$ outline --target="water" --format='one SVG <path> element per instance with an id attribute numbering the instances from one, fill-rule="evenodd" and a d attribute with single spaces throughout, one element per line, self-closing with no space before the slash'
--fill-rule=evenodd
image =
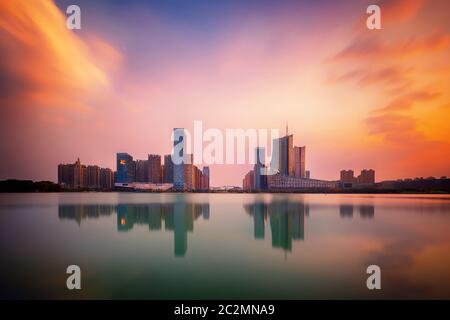
<path id="1" fill-rule="evenodd" d="M 81 298 L 224 299 L 383 298 L 450 298 L 450 196 L 402 195 L 201 194 L 76 193 L 46 194 L 0 194 L 1 241 L 0 294 L 2 298 Z M 72 264 L 80 265 L 82 273 L 82 290 L 66 290 L 66 267 Z M 368 290 L 366 286 L 366 267 L 372 264 L 381 266 L 381 290 Z"/>

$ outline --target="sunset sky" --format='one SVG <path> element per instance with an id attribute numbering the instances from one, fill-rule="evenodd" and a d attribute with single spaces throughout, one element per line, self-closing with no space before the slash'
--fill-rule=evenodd
<path id="1" fill-rule="evenodd" d="M 445 0 L 407 0 L 377 1 L 381 8 L 382 30 L 368 30 L 365 23 L 367 6 L 375 1 L 229 1 L 78 1 L 0 1 L 0 153 L 2 157 L 0 179 L 12 178 L 57 181 L 57 163 L 74 162 L 78 156 L 84 164 L 94 164 L 115 169 L 115 152 L 127 152 L 139 159 L 146 159 L 148 153 L 169 154 L 171 149 L 170 133 L 174 127 L 193 128 L 194 120 L 202 120 L 205 128 L 263 128 L 284 130 L 287 121 L 296 145 L 307 145 L 307 167 L 315 179 L 338 179 L 340 169 L 375 168 L 377 181 L 388 179 L 450 175 L 450 2 Z M 250 165 L 212 165 L 211 170 L 211 185 L 239 185 Z M 72 3 L 81 7 L 82 30 L 67 30 L 65 10 Z"/>

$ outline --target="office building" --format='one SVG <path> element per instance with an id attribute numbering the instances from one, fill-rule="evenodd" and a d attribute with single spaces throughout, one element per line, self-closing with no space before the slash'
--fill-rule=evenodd
<path id="1" fill-rule="evenodd" d="M 103 169 L 96 165 L 91 165 L 87 166 L 81 164 L 79 157 L 76 162 L 71 164 L 58 164 L 58 184 L 64 188 L 75 189 L 85 188 L 96 189 L 101 189 L 101 170 L 108 170 L 112 173 L 111 169 Z M 112 181 L 108 188 L 104 188 L 109 190 L 112 186 Z"/>
<path id="2" fill-rule="evenodd" d="M 115 181 L 119 183 L 127 183 L 134 182 L 135 180 L 135 162 L 133 161 L 133 157 L 127 153 L 117 153 L 116 164 L 116 177 Z"/>
<path id="3" fill-rule="evenodd" d="M 296 177 L 306 178 L 306 156 L 305 154 L 306 150 L 306 146 L 300 147 L 295 146 L 293 150 L 293 175 Z"/>
<path id="4" fill-rule="evenodd" d="M 173 184 L 175 190 L 183 190 L 185 187 L 184 157 L 185 141 L 185 137 L 184 128 L 174 128 L 173 133 L 173 141 L 174 145 L 172 157 L 173 165 Z"/>
<path id="5" fill-rule="evenodd" d="M 172 160 L 171 155 L 165 155 L 164 158 L 163 180 L 164 183 L 173 183 L 173 164 Z"/>
<path id="6" fill-rule="evenodd" d="M 355 177 L 354 176 L 354 171 L 352 170 L 341 170 L 340 175 L 340 182 L 343 183 L 355 183 L 356 181 Z"/>
<path id="7" fill-rule="evenodd" d="M 272 159 L 272 167 L 279 173 L 283 175 L 293 175 L 294 171 L 293 152 L 293 135 L 286 134 L 286 136 L 273 140 Z"/>
<path id="8" fill-rule="evenodd" d="M 100 168 L 100 189 L 107 190 L 108 190 L 112 189 L 114 183 L 113 178 L 113 173 L 111 169 L 107 168 Z"/>
<path id="9" fill-rule="evenodd" d="M 360 184 L 371 184 L 375 183 L 375 171 L 372 169 L 363 169 L 360 174 L 357 178 L 357 183 Z"/>
<path id="10" fill-rule="evenodd" d="M 202 184 L 201 189 L 205 190 L 209 190 L 210 186 L 210 173 L 209 166 L 205 166 L 203 167 L 202 176 Z"/>
<path id="11" fill-rule="evenodd" d="M 149 182 L 149 161 L 147 160 L 136 160 L 135 162 L 136 172 L 135 181 L 138 182 Z"/>
<path id="12" fill-rule="evenodd" d="M 254 190 L 255 183 L 254 180 L 254 172 L 255 171 L 251 170 L 245 176 L 243 180 L 243 190 L 246 191 L 250 191 Z"/>
<path id="13" fill-rule="evenodd" d="M 95 188 L 100 188 L 100 167 L 95 165 L 88 165 L 86 169 L 87 176 L 86 183 L 88 188 L 92 188 L 97 189 Z"/>
<path id="14" fill-rule="evenodd" d="M 261 147 L 257 147 L 255 150 L 255 155 L 254 176 L 254 189 L 257 190 L 265 190 L 267 186 L 267 172 L 265 162 L 265 148 Z"/>
<path id="15" fill-rule="evenodd" d="M 284 176 L 279 174 L 267 176 L 267 183 L 269 191 L 296 191 L 314 189 L 333 189 L 337 188 L 338 184 L 336 181 L 330 181 L 311 179 L 307 179 L 298 177 L 290 176 Z"/>
<path id="16" fill-rule="evenodd" d="M 191 154 L 185 154 L 184 157 L 184 163 L 183 168 L 184 166 L 183 188 L 187 190 L 191 190 L 195 189 L 195 168 L 193 164 L 193 155 Z"/>
<path id="17" fill-rule="evenodd" d="M 162 183 L 161 172 L 161 156 L 159 155 L 149 154 L 148 157 L 148 181 L 151 183 L 156 183 L 154 184 Z"/>

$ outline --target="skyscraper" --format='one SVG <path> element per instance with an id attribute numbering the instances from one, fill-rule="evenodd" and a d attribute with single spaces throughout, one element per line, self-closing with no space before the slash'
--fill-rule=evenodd
<path id="1" fill-rule="evenodd" d="M 195 189 L 195 168 L 193 164 L 193 155 L 191 154 L 185 154 L 184 157 L 185 161 L 184 162 L 184 188 L 188 190 L 192 190 Z"/>
<path id="2" fill-rule="evenodd" d="M 117 165 L 116 178 L 116 182 L 121 183 L 127 183 L 134 182 L 135 180 L 135 162 L 133 161 L 133 157 L 127 153 L 117 153 L 117 160 L 116 167 Z"/>
<path id="3" fill-rule="evenodd" d="M 355 183 L 356 181 L 355 177 L 354 176 L 354 171 L 352 170 L 341 170 L 340 175 L 340 182 L 343 183 Z"/>
<path id="4" fill-rule="evenodd" d="M 362 173 L 357 177 L 357 182 L 361 184 L 370 184 L 375 183 L 375 171 L 372 169 L 364 169 L 360 172 Z"/>
<path id="5" fill-rule="evenodd" d="M 305 160 L 306 156 L 305 156 L 306 148 L 305 146 L 301 147 L 299 147 L 295 146 L 293 150 L 293 170 L 294 176 L 304 178 L 306 178 L 306 162 Z"/>
<path id="6" fill-rule="evenodd" d="M 171 155 L 165 155 L 164 158 L 164 163 L 163 178 L 163 182 L 166 183 L 173 183 L 173 164 L 172 160 Z"/>
<path id="7" fill-rule="evenodd" d="M 148 179 L 150 183 L 160 183 L 162 182 L 161 175 L 161 156 L 159 155 L 149 154 L 148 157 Z"/>
<path id="8" fill-rule="evenodd" d="M 265 148 L 261 147 L 257 147 L 255 150 L 256 154 L 255 158 L 254 173 L 254 180 L 255 186 L 253 187 L 257 190 L 265 190 L 267 186 L 267 179 L 265 161 Z"/>
<path id="9" fill-rule="evenodd" d="M 113 173 L 111 169 L 107 168 L 101 168 L 100 171 L 100 188 L 104 190 L 108 190 L 112 188 L 113 184 Z"/>
<path id="10" fill-rule="evenodd" d="M 293 135 L 286 134 L 286 136 L 273 140 L 272 159 L 272 167 L 279 170 L 277 171 L 282 175 L 293 175 L 294 168 L 293 163 Z"/>
<path id="11" fill-rule="evenodd" d="M 62 187 L 76 189 L 80 188 L 105 189 L 112 189 L 112 171 L 109 169 L 100 168 L 99 166 L 95 165 L 82 165 L 79 159 L 75 163 L 69 164 L 58 164 L 58 182 Z M 111 176 L 110 178 L 110 182 L 103 185 L 101 180 L 102 174 L 102 170 L 107 170 Z"/>
<path id="12" fill-rule="evenodd" d="M 179 190 L 183 190 L 185 186 L 184 185 L 184 175 L 185 177 L 184 168 L 184 157 L 185 141 L 185 137 L 184 128 L 174 128 L 173 133 L 173 138 L 174 146 L 172 154 L 173 168 L 173 179 L 174 189 Z"/>
<path id="13" fill-rule="evenodd" d="M 136 182 L 148 182 L 149 180 L 148 171 L 149 171 L 148 167 L 149 165 L 149 161 L 147 160 L 137 160 L 135 161 L 136 171 L 136 176 L 135 178 Z"/>
<path id="14" fill-rule="evenodd" d="M 202 178 L 202 184 L 201 188 L 205 190 L 209 190 L 210 184 L 210 173 L 209 166 L 205 166 L 203 167 Z"/>
<path id="15" fill-rule="evenodd" d="M 87 181 L 86 183 L 88 188 L 99 188 L 100 186 L 100 167 L 99 167 L 95 165 L 88 165 L 86 171 L 87 169 Z"/>

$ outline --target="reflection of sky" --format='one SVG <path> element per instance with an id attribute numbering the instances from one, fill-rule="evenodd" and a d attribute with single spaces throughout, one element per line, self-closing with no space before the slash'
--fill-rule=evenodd
<path id="1" fill-rule="evenodd" d="M 272 297 L 365 297 L 449 297 L 450 262 L 446 253 L 450 247 L 449 224 L 450 201 L 448 197 L 336 195 L 230 195 L 121 194 L 61 194 L 1 196 L 0 214 L 6 226 L 1 232 L 2 254 L 8 256 L 10 263 L 2 265 L 2 274 L 8 275 L 2 287 L 17 288 L 10 295 L 27 293 L 33 296 L 68 296 L 67 291 L 58 288 L 58 281 L 64 283 L 64 275 L 57 271 L 67 264 L 78 263 L 86 276 L 83 297 L 187 297 Z M 371 293 L 365 287 L 365 268 L 370 264 L 378 264 L 382 270 L 382 293 Z M 31 265 L 40 272 L 40 281 L 48 281 L 35 287 L 36 282 L 23 282 Z M 342 217 L 340 209 L 342 203 L 353 207 L 353 218 Z M 362 208 L 373 207 L 373 217 L 361 216 Z M 120 232 L 122 217 L 128 225 L 128 232 Z M 262 212 L 262 226 L 254 220 Z M 42 293 L 45 286 L 57 286 Z"/>

